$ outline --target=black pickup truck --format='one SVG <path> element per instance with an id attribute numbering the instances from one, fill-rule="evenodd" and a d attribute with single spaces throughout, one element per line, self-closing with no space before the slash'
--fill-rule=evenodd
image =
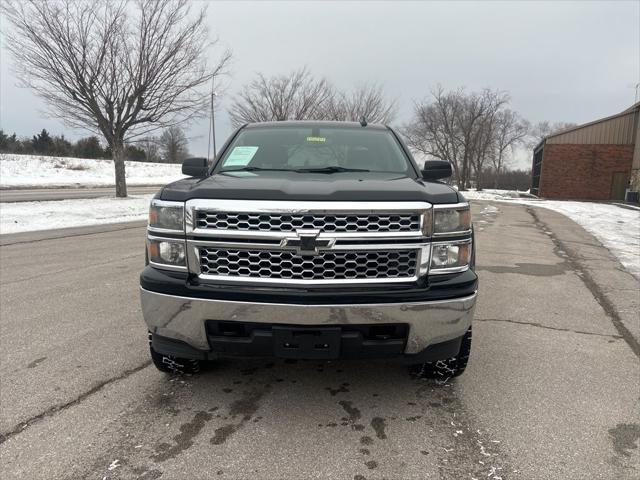
<path id="1" fill-rule="evenodd" d="M 288 121 L 247 124 L 231 135 L 211 166 L 205 158 L 187 159 L 182 166 L 186 178 L 163 187 L 151 202 L 147 233 L 146 266 L 140 277 L 142 311 L 149 331 L 151 356 L 157 369 L 168 372 L 196 373 L 204 362 L 227 356 L 265 356 L 301 359 L 368 358 L 397 357 L 408 363 L 416 374 L 427 377 L 453 377 L 465 371 L 471 347 L 471 325 L 477 293 L 474 240 L 468 201 L 455 190 L 438 180 L 452 175 L 449 163 L 429 160 L 421 171 L 399 136 L 388 126 L 361 123 Z"/>

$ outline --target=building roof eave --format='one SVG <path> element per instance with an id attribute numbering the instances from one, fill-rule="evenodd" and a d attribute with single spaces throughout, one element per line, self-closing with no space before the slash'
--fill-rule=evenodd
<path id="1" fill-rule="evenodd" d="M 589 122 L 555 132 L 545 137 L 544 140 L 568 133 L 574 131 L 590 126 L 607 121 L 619 117 L 632 114 L 640 110 L 640 102 L 636 102 L 635 104 L 621 112 L 607 117 L 602 118 Z"/>

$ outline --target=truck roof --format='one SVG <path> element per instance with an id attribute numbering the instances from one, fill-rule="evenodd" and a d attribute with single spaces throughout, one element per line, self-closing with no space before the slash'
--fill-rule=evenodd
<path id="1" fill-rule="evenodd" d="M 337 128 L 362 128 L 380 130 L 386 130 L 388 127 L 382 124 L 370 123 L 363 127 L 359 122 L 335 121 L 296 120 L 289 120 L 285 121 L 275 121 L 247 123 L 244 128 L 252 129 L 270 127 L 298 127 Z"/>

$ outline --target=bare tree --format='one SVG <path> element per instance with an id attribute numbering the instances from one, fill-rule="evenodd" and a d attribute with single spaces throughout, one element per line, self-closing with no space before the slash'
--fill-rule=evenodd
<path id="1" fill-rule="evenodd" d="M 462 147 L 459 140 L 459 128 L 457 120 L 463 107 L 460 98 L 464 93 L 460 90 L 446 93 L 442 87 L 438 87 L 432 94 L 432 101 L 415 102 L 414 107 L 414 119 L 404 127 L 403 132 L 409 146 L 413 149 L 424 154 L 425 156 L 445 160 L 451 163 L 453 168 L 456 179 L 461 180 L 461 165 L 463 161 L 461 153 Z"/>
<path id="2" fill-rule="evenodd" d="M 341 92 L 335 92 L 322 107 L 321 112 L 318 119 L 342 121 L 358 121 L 365 117 L 367 122 L 388 124 L 393 121 L 396 113 L 396 106 L 395 101 L 389 100 L 385 97 L 381 86 L 377 85 L 362 85 L 349 93 Z"/>
<path id="3" fill-rule="evenodd" d="M 154 130 L 178 124 L 204 114 L 209 97 L 205 89 L 215 77 L 221 74 L 230 59 L 230 52 L 224 52 L 214 66 L 208 66 L 206 60 L 208 49 L 217 43 L 208 41 L 205 23 L 205 11 L 191 12 L 187 0 L 141 0 L 131 3 L 124 0 L 87 2 L 69 0 L 51 1 L 26 0 L 2 3 L 2 12 L 12 25 L 7 34 L 7 46 L 15 60 L 15 69 L 24 86 L 31 87 L 46 103 L 51 114 L 73 127 L 85 128 L 103 135 L 111 150 L 114 159 L 117 197 L 126 197 L 124 154 L 126 141 Z"/>
<path id="4" fill-rule="evenodd" d="M 463 189 L 469 189 L 472 171 L 475 172 L 476 188 L 482 189 L 482 174 L 488 154 L 492 147 L 495 125 L 494 126 L 495 117 L 499 109 L 508 102 L 508 95 L 503 92 L 485 89 L 481 92 L 467 94 L 462 97 L 463 106 L 460 122 L 461 138 L 464 152 L 463 163 Z"/>
<path id="5" fill-rule="evenodd" d="M 526 145 L 530 148 L 533 148 L 539 144 L 542 140 L 548 136 L 577 126 L 577 124 L 569 122 L 557 122 L 551 123 L 548 121 L 537 122 L 531 129 L 529 138 Z"/>
<path id="6" fill-rule="evenodd" d="M 475 175 L 476 188 L 480 191 L 483 187 L 483 175 L 487 168 L 488 161 L 494 157 L 497 144 L 496 139 L 498 131 L 498 118 L 504 107 L 509 101 L 509 97 L 505 92 L 486 89 L 479 95 L 471 95 L 472 98 L 477 97 L 482 111 L 476 134 L 478 138 L 476 145 L 475 151 L 471 152 L 471 161 Z"/>
<path id="7" fill-rule="evenodd" d="M 504 92 L 488 89 L 477 92 L 467 92 L 463 89 L 445 91 L 441 86 L 432 92 L 431 98 L 414 105 L 414 118 L 404 128 L 403 132 L 410 147 L 430 157 L 449 161 L 452 165 L 458 188 L 462 190 L 469 188 L 474 173 L 476 186 L 482 189 L 482 176 L 487 167 L 487 163 L 495 154 L 499 115 L 508 103 L 510 97 Z"/>
<path id="8" fill-rule="evenodd" d="M 158 143 L 163 161 L 167 163 L 178 163 L 184 160 L 188 155 L 188 140 L 182 129 L 176 126 L 173 126 L 166 129 L 158 139 Z"/>
<path id="9" fill-rule="evenodd" d="M 146 161 L 149 162 L 159 163 L 161 160 L 159 145 L 158 146 L 159 141 L 158 137 L 150 136 L 146 136 L 141 138 L 136 142 L 139 146 L 144 152 Z"/>
<path id="10" fill-rule="evenodd" d="M 363 116 L 370 123 L 388 123 L 392 121 L 396 111 L 395 102 L 385 98 L 380 85 L 363 85 L 350 92 L 341 92 L 323 78 L 317 79 L 305 68 L 284 75 L 266 77 L 262 74 L 258 74 L 256 79 L 244 87 L 234 100 L 229 112 L 232 123 L 236 127 L 249 122 L 292 120 L 320 120 L 359 121 Z"/>
<path id="11" fill-rule="evenodd" d="M 493 155 L 491 157 L 492 166 L 495 173 L 494 180 L 494 188 L 499 188 L 499 181 L 507 163 L 509 150 L 513 153 L 514 148 L 524 142 L 530 130 L 529 122 L 520 117 L 517 113 L 509 109 L 507 109 L 498 113 L 496 120 L 495 142 Z"/>
<path id="12" fill-rule="evenodd" d="M 483 175 L 487 167 L 488 160 L 492 157 L 495 144 L 496 122 L 496 112 L 488 111 L 482 118 L 478 125 L 475 135 L 477 138 L 474 146 L 475 148 L 469 158 L 471 166 L 475 174 L 475 183 L 477 190 L 482 190 L 483 186 Z"/>
<path id="13" fill-rule="evenodd" d="M 259 73 L 256 79 L 244 87 L 235 99 L 229 111 L 232 124 L 236 127 L 249 122 L 256 122 L 290 120 L 317 119 L 322 107 L 333 95 L 333 90 L 325 79 L 315 79 L 305 67 L 286 75 L 267 77 Z"/>

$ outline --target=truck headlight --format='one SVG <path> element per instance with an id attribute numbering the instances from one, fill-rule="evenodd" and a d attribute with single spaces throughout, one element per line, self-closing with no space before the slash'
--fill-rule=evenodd
<path id="1" fill-rule="evenodd" d="M 160 266 L 181 267 L 186 267 L 185 245 L 183 241 L 169 240 L 162 240 L 158 238 L 150 238 L 148 241 L 148 251 L 149 259 L 152 264 L 156 264 Z"/>
<path id="2" fill-rule="evenodd" d="M 172 202 L 153 199 L 151 202 L 149 213 L 149 226 L 150 230 L 163 231 L 184 231 L 184 204 L 181 202 Z"/>
<path id="3" fill-rule="evenodd" d="M 452 243 L 437 243 L 432 245 L 431 263 L 430 268 L 431 273 L 446 273 L 456 271 L 460 271 L 468 267 L 471 257 L 471 253 L 472 247 L 471 240 Z"/>
<path id="4" fill-rule="evenodd" d="M 434 234 L 438 235 L 457 233 L 467 233 L 471 228 L 471 218 L 469 206 L 468 204 L 461 204 L 453 206 L 441 208 L 436 205 L 434 209 Z"/>

